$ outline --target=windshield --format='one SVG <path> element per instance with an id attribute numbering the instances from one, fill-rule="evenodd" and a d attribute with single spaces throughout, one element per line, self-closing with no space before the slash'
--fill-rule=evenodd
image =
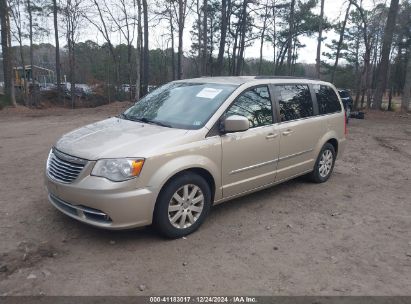
<path id="1" fill-rule="evenodd" d="M 232 85 L 208 83 L 194 83 L 172 82 L 161 87 L 148 94 L 123 113 L 122 118 L 161 125 L 175 128 L 190 129 L 198 129 L 204 126 L 209 119 L 234 90 L 238 86 Z"/>

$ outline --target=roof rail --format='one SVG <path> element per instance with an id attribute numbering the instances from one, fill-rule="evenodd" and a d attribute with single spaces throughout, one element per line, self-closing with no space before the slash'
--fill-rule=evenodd
<path id="1" fill-rule="evenodd" d="M 319 79 L 310 77 L 292 76 L 274 76 L 268 75 L 266 76 L 262 75 L 258 75 L 260 76 L 255 76 L 255 79 L 299 79 L 316 80 L 321 80 Z"/>

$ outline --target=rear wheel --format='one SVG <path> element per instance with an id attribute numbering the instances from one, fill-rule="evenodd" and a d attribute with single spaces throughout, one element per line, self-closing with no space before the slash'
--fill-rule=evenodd
<path id="1" fill-rule="evenodd" d="M 208 213 L 211 205 L 211 193 L 210 188 L 206 181 L 199 175 L 190 172 L 186 172 L 177 176 L 165 185 L 158 198 L 154 215 L 154 224 L 161 234 L 170 238 L 178 238 L 189 234 L 193 232 L 201 225 Z"/>
<path id="2" fill-rule="evenodd" d="M 333 170 L 336 156 L 335 150 L 333 145 L 327 142 L 322 148 L 317 159 L 315 164 L 314 169 L 309 176 L 312 181 L 317 183 L 321 183 L 327 181 L 331 175 Z"/>

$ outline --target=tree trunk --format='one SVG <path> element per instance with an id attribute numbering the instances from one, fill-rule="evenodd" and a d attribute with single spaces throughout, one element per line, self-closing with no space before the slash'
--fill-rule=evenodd
<path id="1" fill-rule="evenodd" d="M 61 73 L 60 60 L 59 43 L 58 22 L 58 13 L 57 0 L 53 0 L 53 18 L 54 24 L 55 44 L 55 56 L 56 72 L 57 92 L 57 102 L 60 103 L 61 101 Z"/>
<path id="2" fill-rule="evenodd" d="M 24 102 L 25 106 L 29 107 L 30 103 L 29 104 L 28 91 L 29 87 L 28 86 L 28 82 L 26 70 L 26 66 L 24 58 L 23 49 L 23 45 L 21 29 L 18 30 L 19 34 L 19 41 L 20 59 L 22 67 L 23 78 L 23 82 L 22 84 L 20 79 L 20 85 L 22 92 L 23 90 Z"/>
<path id="3" fill-rule="evenodd" d="M 387 110 L 390 111 L 392 111 L 392 93 L 393 89 L 391 87 L 389 90 L 389 97 Z"/>
<path id="4" fill-rule="evenodd" d="M 4 86 L 4 94 L 5 98 L 4 102 L 9 104 L 15 107 L 17 106 L 15 98 L 14 87 L 13 69 L 12 62 L 11 36 L 10 31 L 11 25 L 10 27 L 9 9 L 7 4 L 7 0 L 0 0 L 0 13 L 1 35 L 1 40 L 3 60 Z"/>
<path id="5" fill-rule="evenodd" d="M 369 87 L 369 83 L 370 63 L 370 59 L 371 49 L 369 45 L 366 48 L 365 54 L 364 57 L 364 67 L 363 71 L 364 77 L 363 75 L 364 80 L 363 81 L 364 85 L 362 98 L 361 103 L 361 107 L 363 107 L 364 99 L 364 95 L 368 89 Z M 370 107 L 370 99 L 368 99 L 367 103 L 367 107 Z"/>
<path id="6" fill-rule="evenodd" d="M 276 14 L 275 7 L 275 0 L 273 2 L 273 12 L 272 10 L 273 16 L 273 35 L 272 39 L 273 55 L 273 75 L 276 75 L 277 60 L 276 59 L 276 35 L 277 37 L 276 28 L 276 17 L 275 12 Z"/>
<path id="7" fill-rule="evenodd" d="M 389 59 L 393 37 L 396 21 L 396 17 L 398 13 L 399 7 L 399 0 L 391 0 L 391 2 L 388 14 L 387 21 L 384 32 L 382 48 L 381 55 L 381 62 L 378 69 L 378 75 L 377 84 L 374 96 L 372 107 L 375 109 L 381 109 L 382 99 L 386 85 L 387 81 L 387 75 L 389 63 L 390 59 Z"/>
<path id="8" fill-rule="evenodd" d="M 356 95 L 355 104 L 359 105 L 358 104 L 360 96 L 361 94 L 361 103 L 360 108 L 362 109 L 364 106 L 364 99 L 365 93 L 368 87 L 369 79 L 368 75 L 369 75 L 370 56 L 371 52 L 371 47 L 370 40 L 368 34 L 368 23 L 364 11 L 362 7 L 362 1 L 359 5 L 355 0 L 350 0 L 349 4 L 355 6 L 359 13 L 363 24 L 362 32 L 365 48 L 364 60 L 363 67 L 361 74 L 360 85 Z M 366 105 L 369 107 L 369 104 Z"/>
<path id="9" fill-rule="evenodd" d="M 202 56 L 202 75 L 207 75 L 207 62 L 208 44 L 207 40 L 208 34 L 207 28 L 208 8 L 208 2 L 207 0 L 203 0 L 203 15 L 202 36 L 203 34 L 202 41 L 203 39 L 202 45 L 203 49 Z"/>
<path id="10" fill-rule="evenodd" d="M 182 79 L 183 73 L 182 66 L 183 48 L 183 36 L 182 38 L 183 33 L 183 29 L 180 29 L 179 27 L 178 47 L 177 62 L 177 79 Z"/>
<path id="11" fill-rule="evenodd" d="M 344 19 L 342 26 L 338 43 L 337 48 L 336 56 L 333 68 L 332 70 L 331 81 L 333 83 L 335 78 L 335 74 L 338 64 L 340 53 L 344 37 L 345 29 L 348 18 L 351 5 L 351 0 L 348 5 Z"/>
<path id="12" fill-rule="evenodd" d="M 408 51 L 408 57 L 406 69 L 405 83 L 404 84 L 402 99 L 401 104 L 401 111 L 404 112 L 408 111 L 409 109 L 411 97 L 411 47 Z"/>
<path id="13" fill-rule="evenodd" d="M 177 79 L 182 79 L 183 75 L 183 70 L 182 66 L 183 62 L 183 36 L 185 21 L 185 10 L 186 0 L 178 0 L 178 45 L 177 66 Z"/>
<path id="14" fill-rule="evenodd" d="M 137 30 L 138 32 L 136 50 L 136 86 L 135 99 L 137 100 L 140 98 L 141 94 L 141 89 L 140 91 L 141 83 L 141 51 L 142 37 L 141 16 L 142 15 L 141 2 L 140 0 L 137 0 Z"/>
<path id="15" fill-rule="evenodd" d="M 120 31 L 123 35 L 127 43 L 127 80 L 129 88 L 129 97 L 131 102 L 133 99 L 133 92 L 132 85 L 133 79 L 133 74 L 132 57 L 133 47 L 132 45 L 134 37 L 134 28 L 131 34 L 131 29 L 130 31 L 131 26 L 135 27 L 135 23 L 131 24 L 130 18 L 128 13 L 129 7 L 125 0 L 121 0 L 121 11 L 123 14 L 122 18 L 125 23 Z M 135 2 L 134 5 L 133 10 L 135 13 Z"/>
<path id="16" fill-rule="evenodd" d="M 287 65 L 288 75 L 291 75 L 292 73 L 291 69 L 292 57 L 292 43 L 293 39 L 294 23 L 294 16 L 295 4 L 295 0 L 291 0 L 290 7 L 289 23 L 288 42 L 288 48 L 287 61 Z"/>
<path id="17" fill-rule="evenodd" d="M 355 43 L 355 91 L 357 95 L 360 89 L 360 80 L 361 76 L 359 72 L 360 70 L 359 59 L 359 55 L 360 39 L 358 35 L 357 35 Z M 359 109 L 358 98 L 356 98 L 354 102 L 354 109 L 357 110 Z"/>
<path id="18" fill-rule="evenodd" d="M 321 54 L 322 34 L 323 27 L 324 9 L 324 4 L 325 0 L 321 0 L 321 6 L 320 17 L 319 30 L 317 46 L 316 66 L 316 76 L 319 80 L 320 79 L 320 75 L 321 59 Z"/>
<path id="19" fill-rule="evenodd" d="M 230 74 L 233 75 L 235 75 L 236 64 L 237 60 L 237 49 L 238 37 L 239 33 L 238 26 L 236 29 L 233 46 L 232 55 L 232 59 L 231 57 L 232 62 L 231 66 L 231 70 Z"/>
<path id="20" fill-rule="evenodd" d="M 209 74 L 210 76 L 214 76 L 214 59 L 213 55 L 214 51 L 214 38 L 213 40 L 215 33 L 214 28 L 214 24 L 215 20 L 214 20 L 213 16 L 210 16 L 210 30 L 209 32 L 210 46 L 208 54 L 208 59 Z"/>
<path id="21" fill-rule="evenodd" d="M 30 96 L 30 102 L 31 104 L 35 103 L 37 107 L 37 100 L 38 100 L 36 95 L 37 91 L 35 87 L 36 83 L 35 84 L 36 76 L 36 72 L 34 68 L 34 64 L 33 43 L 33 16 L 32 11 L 31 0 L 27 0 L 27 10 L 29 18 L 29 44 L 30 56 L 31 76 L 32 90 Z"/>
<path id="22" fill-rule="evenodd" d="M 246 32 L 247 14 L 247 10 L 248 0 L 244 0 L 242 8 L 241 18 L 240 33 L 240 37 L 238 54 L 237 59 L 237 66 L 235 74 L 237 76 L 241 75 L 244 59 L 244 55 Z"/>
<path id="23" fill-rule="evenodd" d="M 143 61 L 143 67 L 142 88 L 142 93 L 143 95 L 147 94 L 148 90 L 149 78 L 149 41 L 148 20 L 148 13 L 147 0 L 142 0 L 143 9 L 144 35 L 144 40 Z"/>
<path id="24" fill-rule="evenodd" d="M 217 59 L 216 72 L 217 75 L 221 75 L 223 70 L 224 59 L 224 55 L 226 40 L 228 20 L 228 13 L 227 6 L 229 2 L 230 4 L 230 0 L 222 0 L 221 22 L 220 37 L 219 50 Z"/>
<path id="25" fill-rule="evenodd" d="M 172 80 L 175 80 L 176 76 L 175 61 L 175 52 L 174 31 L 173 15 L 170 10 L 170 25 L 171 43 L 171 58 L 172 76 Z M 170 9 L 171 11 L 171 8 Z"/>
<path id="26" fill-rule="evenodd" d="M 196 8 L 197 18 L 196 22 L 197 28 L 197 36 L 198 40 L 197 51 L 197 61 L 194 61 L 194 62 L 196 66 L 196 73 L 198 77 L 201 76 L 203 68 L 203 57 L 202 52 L 203 54 L 202 39 L 203 39 L 202 30 L 201 11 L 200 0 L 196 0 Z"/>
<path id="27" fill-rule="evenodd" d="M 130 101 L 134 100 L 133 99 L 132 81 L 133 75 L 132 56 L 132 49 L 133 51 L 132 41 L 130 40 L 126 43 L 128 43 L 127 52 L 127 57 L 128 75 L 129 94 Z"/>
<path id="28" fill-rule="evenodd" d="M 276 69 L 277 69 L 284 64 L 285 56 L 287 52 L 288 44 L 288 42 L 282 44 L 280 49 L 277 55 L 276 65 Z"/>
<path id="29" fill-rule="evenodd" d="M 22 91 L 23 101 L 24 105 L 28 107 L 30 103 L 29 104 L 28 91 L 28 81 L 27 77 L 26 64 L 24 56 L 23 45 L 23 35 L 22 30 L 23 26 L 21 16 L 22 12 L 21 11 L 20 2 L 16 2 L 14 8 L 10 6 L 10 11 L 11 17 L 14 21 L 15 28 L 17 33 L 14 35 L 19 45 L 19 50 L 20 60 L 22 75 L 19 75 L 19 70 L 15 70 L 18 76 L 18 82 L 17 84 L 20 88 L 21 93 Z"/>
<path id="30" fill-rule="evenodd" d="M 97 0 L 93 0 L 93 2 L 98 12 L 100 21 L 102 25 L 103 26 L 99 26 L 91 19 L 86 17 L 90 23 L 92 23 L 102 35 L 106 41 L 108 45 L 111 57 L 112 57 L 114 65 L 116 78 L 116 84 L 120 84 L 120 75 L 118 58 L 114 49 L 114 47 L 111 41 L 110 36 L 109 30 L 106 24 L 106 19 L 103 15 L 103 13 L 99 3 Z"/>
<path id="31" fill-rule="evenodd" d="M 261 75 L 262 71 L 262 70 L 263 50 L 265 34 L 267 21 L 268 15 L 268 10 L 269 6 L 268 5 L 268 0 L 265 5 L 265 12 L 263 18 L 263 26 L 260 39 L 260 54 L 259 61 L 258 74 Z"/>
<path id="32" fill-rule="evenodd" d="M 70 87 L 71 101 L 72 107 L 74 110 L 75 105 L 75 101 L 76 93 L 75 88 L 76 84 L 75 77 L 75 63 L 74 44 L 74 37 L 69 37 L 68 45 L 69 55 L 68 53 L 69 58 L 69 62 L 70 68 L 69 66 L 70 82 Z M 72 36 L 70 32 L 69 36 Z"/>
<path id="33" fill-rule="evenodd" d="M 373 48 L 372 46 L 373 52 L 372 71 L 372 75 L 371 88 L 374 89 L 376 88 L 377 79 L 378 61 L 380 59 L 378 56 L 379 51 L 381 51 L 380 38 L 382 39 L 383 38 L 379 36 L 381 35 L 375 35 L 375 37 L 373 40 Z M 382 18 L 381 13 L 380 16 L 380 18 Z"/>

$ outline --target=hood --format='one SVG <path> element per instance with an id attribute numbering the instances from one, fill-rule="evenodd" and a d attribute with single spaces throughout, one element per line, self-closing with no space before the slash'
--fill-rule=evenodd
<path id="1" fill-rule="evenodd" d="M 59 150 L 67 154 L 90 160 L 96 160 L 102 158 L 141 157 L 146 157 L 156 150 L 178 143 L 184 135 L 190 131 L 180 129 L 170 128 L 126 120 L 118 118 L 110 118 L 83 127 L 66 134 L 59 139 L 55 146 Z"/>

